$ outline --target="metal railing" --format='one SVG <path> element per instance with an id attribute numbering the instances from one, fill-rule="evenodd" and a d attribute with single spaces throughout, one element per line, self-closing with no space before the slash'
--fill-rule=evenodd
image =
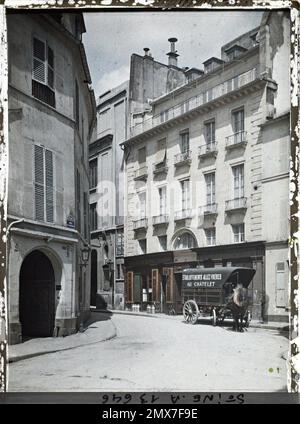
<path id="1" fill-rule="evenodd" d="M 168 170 L 167 161 L 164 161 L 164 162 L 157 164 L 153 164 L 153 173 L 155 174 L 162 173 L 166 173 Z"/>
<path id="2" fill-rule="evenodd" d="M 139 167 L 136 171 L 135 169 L 134 176 L 134 180 L 143 179 L 147 178 L 148 174 L 148 170 L 147 166 L 141 166 L 143 167 Z"/>
<path id="3" fill-rule="evenodd" d="M 211 204 L 210 204 L 203 206 L 199 207 L 199 214 L 202 215 L 216 214 L 217 212 L 217 204 L 215 203 Z"/>
<path id="4" fill-rule="evenodd" d="M 228 200 L 225 203 L 225 211 L 228 211 L 238 209 L 243 209 L 247 208 L 247 198 L 243 197 L 242 197 L 240 198 L 239 198 Z"/>
<path id="5" fill-rule="evenodd" d="M 217 152 L 217 143 L 215 142 L 211 142 L 213 143 L 209 143 L 199 146 L 198 155 L 199 156 L 204 156 L 212 154 L 216 154 Z"/>
<path id="6" fill-rule="evenodd" d="M 149 227 L 148 226 L 148 218 L 140 218 L 142 219 L 134 220 L 133 223 L 133 229 L 135 230 L 145 228 Z"/>
<path id="7" fill-rule="evenodd" d="M 175 212 L 174 219 L 176 221 L 192 218 L 192 210 L 190 209 L 184 209 L 186 210 L 177 211 Z"/>
<path id="8" fill-rule="evenodd" d="M 231 148 L 236 146 L 237 145 L 244 144 L 247 142 L 246 137 L 247 134 L 246 131 L 239 131 L 227 137 L 226 138 L 226 148 Z"/>
<path id="9" fill-rule="evenodd" d="M 165 214 L 160 214 L 162 215 L 155 216 L 152 218 L 153 222 L 153 226 L 154 225 L 164 224 L 169 222 L 169 216 Z"/>
<path id="10" fill-rule="evenodd" d="M 191 152 L 190 150 L 185 152 L 177 154 L 174 157 L 174 165 L 177 166 L 187 162 L 191 161 Z"/>
<path id="11" fill-rule="evenodd" d="M 240 88 L 254 81 L 257 77 L 257 72 L 256 68 L 252 68 L 252 69 L 213 87 L 174 106 L 137 124 L 130 128 L 130 136 L 133 137 L 151 129 L 163 123 L 167 122 L 209 102 Z"/>

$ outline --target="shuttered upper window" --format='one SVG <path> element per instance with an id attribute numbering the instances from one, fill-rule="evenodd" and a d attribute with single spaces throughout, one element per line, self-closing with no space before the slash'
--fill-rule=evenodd
<path id="1" fill-rule="evenodd" d="M 54 53 L 52 49 L 46 42 L 36 38 L 33 38 L 33 49 L 32 56 L 33 54 L 32 81 L 32 95 L 42 101 L 48 104 L 53 107 L 55 107 L 54 79 Z"/>
<path id="2" fill-rule="evenodd" d="M 39 145 L 35 145 L 34 155 L 35 173 L 35 219 L 43 221 L 53 223 L 54 221 L 54 175 L 53 156 L 53 152 Z"/>

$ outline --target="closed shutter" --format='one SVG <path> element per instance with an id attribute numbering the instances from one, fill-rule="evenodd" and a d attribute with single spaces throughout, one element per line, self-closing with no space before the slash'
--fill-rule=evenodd
<path id="1" fill-rule="evenodd" d="M 53 176 L 54 178 L 53 167 L 53 154 L 50 150 L 45 150 L 45 173 L 46 177 L 45 181 L 46 185 L 46 221 L 49 222 L 53 222 L 54 220 L 54 183 Z"/>
<path id="2" fill-rule="evenodd" d="M 165 272 L 167 276 L 166 287 L 166 302 L 169 303 L 173 302 L 173 285 L 174 287 L 173 280 L 174 280 L 173 269 L 171 268 L 166 268 L 166 272 Z"/>
<path id="3" fill-rule="evenodd" d="M 126 303 L 132 303 L 133 301 L 133 273 L 134 272 L 131 271 L 127 272 L 126 289 Z"/>
<path id="4" fill-rule="evenodd" d="M 80 197 L 81 193 L 80 174 L 78 170 L 77 169 L 76 176 L 76 193 L 77 211 L 77 226 L 76 226 L 78 231 L 81 232 L 81 201 Z"/>
<path id="5" fill-rule="evenodd" d="M 287 307 L 287 289 L 285 267 L 285 263 L 283 262 L 278 262 L 276 265 L 276 306 L 279 307 L 283 308 Z"/>
<path id="6" fill-rule="evenodd" d="M 155 302 L 160 302 L 161 299 L 160 298 L 161 294 L 160 287 L 159 273 L 158 269 L 152 269 L 152 300 Z"/>
<path id="7" fill-rule="evenodd" d="M 35 174 L 35 218 L 38 220 L 44 220 L 44 154 L 42 146 L 35 145 L 34 154 Z"/>
<path id="8" fill-rule="evenodd" d="M 44 84 L 46 84 L 46 42 L 42 41 L 35 38 L 33 40 L 33 79 Z"/>

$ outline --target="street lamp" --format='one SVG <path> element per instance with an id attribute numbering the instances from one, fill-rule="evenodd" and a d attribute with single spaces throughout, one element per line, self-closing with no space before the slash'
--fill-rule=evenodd
<path id="1" fill-rule="evenodd" d="M 82 260 L 81 266 L 86 267 L 89 259 L 90 249 L 90 248 L 86 246 L 81 249 L 81 262 Z"/>

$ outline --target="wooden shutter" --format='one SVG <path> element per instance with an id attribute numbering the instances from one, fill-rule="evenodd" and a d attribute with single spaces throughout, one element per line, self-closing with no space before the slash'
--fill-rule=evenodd
<path id="1" fill-rule="evenodd" d="M 78 170 L 77 169 L 76 176 L 76 193 L 77 211 L 77 229 L 80 233 L 81 231 L 81 197 L 80 199 L 81 193 L 80 174 Z"/>
<path id="2" fill-rule="evenodd" d="M 156 302 L 160 302 L 161 300 L 161 295 L 160 284 L 159 273 L 158 269 L 152 269 L 152 301 Z"/>
<path id="3" fill-rule="evenodd" d="M 44 84 L 46 84 L 46 43 L 34 37 L 33 42 L 33 76 L 32 74 L 33 79 Z"/>
<path id="4" fill-rule="evenodd" d="M 166 302 L 169 303 L 173 302 L 173 294 L 174 282 L 173 284 L 174 278 L 173 269 L 171 268 L 167 268 L 166 267 L 165 272 L 167 276 L 166 287 Z"/>
<path id="5" fill-rule="evenodd" d="M 44 154 L 42 146 L 35 145 L 34 154 L 35 178 L 35 218 L 38 220 L 44 220 L 44 195 L 45 197 L 44 188 Z"/>
<path id="6" fill-rule="evenodd" d="M 128 303 L 132 303 L 133 301 L 133 273 L 134 272 L 131 271 L 127 272 L 126 287 L 126 297 L 125 302 Z"/>
<path id="7" fill-rule="evenodd" d="M 287 286 L 285 268 L 285 263 L 283 262 L 278 262 L 276 265 L 276 306 L 282 308 L 287 307 Z"/>
<path id="8" fill-rule="evenodd" d="M 46 221 L 49 222 L 53 222 L 54 220 L 54 184 L 53 161 L 53 154 L 50 150 L 45 150 L 45 177 L 46 203 Z"/>
<path id="9" fill-rule="evenodd" d="M 54 54 L 52 49 L 48 46 L 48 59 L 47 78 L 47 82 L 49 87 L 53 89 L 54 87 Z"/>

